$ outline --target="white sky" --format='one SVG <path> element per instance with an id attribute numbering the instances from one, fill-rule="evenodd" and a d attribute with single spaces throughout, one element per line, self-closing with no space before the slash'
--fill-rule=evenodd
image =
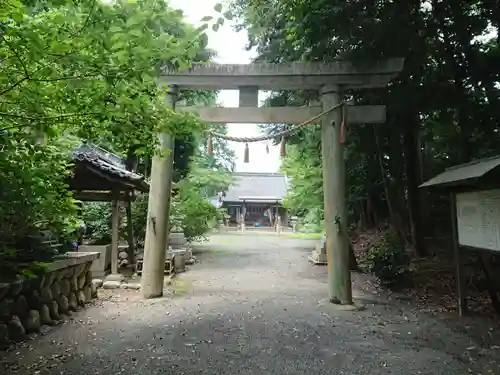
<path id="1" fill-rule="evenodd" d="M 247 37 L 246 30 L 236 33 L 232 28 L 232 23 L 227 21 L 217 32 L 207 31 L 209 38 L 208 47 L 216 51 L 219 56 L 214 60 L 219 63 L 232 63 L 243 64 L 250 63 L 254 53 L 246 51 Z M 249 144 L 249 163 L 243 163 L 244 143 L 238 143 L 230 142 L 230 146 L 236 151 L 236 171 L 245 172 L 277 172 L 280 166 L 279 147 L 269 144 L 270 153 L 266 154 L 266 143 L 255 143 Z M 216 14 L 213 8 L 221 0 L 168 0 L 169 4 L 174 8 L 183 10 L 188 22 L 198 26 L 202 23 L 201 19 L 205 16 L 212 16 Z M 229 135 L 236 136 L 255 136 L 260 134 L 256 124 L 228 124 Z M 219 95 L 219 102 L 225 107 L 238 107 L 239 97 L 238 91 L 230 90 L 222 90 Z M 259 92 L 260 101 L 264 98 L 263 92 Z"/>

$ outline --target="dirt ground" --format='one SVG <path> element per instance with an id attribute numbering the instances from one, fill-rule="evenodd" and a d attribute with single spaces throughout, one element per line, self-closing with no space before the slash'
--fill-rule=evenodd
<path id="1" fill-rule="evenodd" d="M 353 275 L 357 302 L 365 304 L 366 310 L 357 312 L 339 311 L 320 303 L 327 295 L 326 268 L 308 263 L 307 256 L 316 241 L 286 238 L 273 235 L 235 233 L 214 235 L 208 243 L 196 246 L 197 263 L 175 281 L 167 296 L 161 299 L 141 301 L 137 291 L 120 290 L 111 295 L 102 290 L 100 303 L 74 315 L 71 320 L 6 353 L 0 353 L 0 374 L 83 374 L 180 374 L 372 374 L 500 374 L 500 330 L 498 322 L 473 319 L 460 319 L 455 315 L 433 315 L 415 310 L 410 301 L 399 300 L 380 293 L 373 294 L 365 287 L 366 275 Z"/>

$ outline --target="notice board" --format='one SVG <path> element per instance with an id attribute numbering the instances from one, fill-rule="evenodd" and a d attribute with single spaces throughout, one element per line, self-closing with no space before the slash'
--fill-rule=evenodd
<path id="1" fill-rule="evenodd" d="M 500 251 L 500 189 L 475 192 L 460 193 L 456 195 L 458 241 L 460 245 L 496 251 Z"/>

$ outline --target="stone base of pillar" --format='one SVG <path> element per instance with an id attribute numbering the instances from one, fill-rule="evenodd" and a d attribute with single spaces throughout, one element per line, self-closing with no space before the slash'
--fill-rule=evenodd
<path id="1" fill-rule="evenodd" d="M 314 250 L 310 253 L 312 254 L 308 257 L 309 261 L 317 265 L 326 265 L 327 263 L 327 255 L 316 250 Z"/>
<path id="2" fill-rule="evenodd" d="M 327 237 L 323 236 L 321 241 L 318 245 L 317 243 L 316 249 L 311 252 L 311 254 L 308 259 L 313 263 L 319 265 L 325 265 L 327 264 L 326 243 L 326 238 Z"/>

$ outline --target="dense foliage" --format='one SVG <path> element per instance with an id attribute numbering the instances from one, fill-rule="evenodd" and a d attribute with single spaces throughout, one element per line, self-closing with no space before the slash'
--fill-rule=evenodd
<path id="1" fill-rule="evenodd" d="M 76 226 L 75 206 L 70 193 L 67 189 L 65 179 L 68 175 L 66 155 L 61 152 L 61 145 L 54 145 L 43 147 L 28 142 L 24 137 L 15 134 L 9 137 L 0 136 L 0 177 L 2 181 L 0 191 L 0 276 L 10 278 L 14 276 L 22 269 L 29 268 L 30 262 L 50 259 L 53 254 L 52 248 L 40 248 L 38 242 L 32 236 L 42 230 L 49 230 L 63 240 L 69 237 L 68 229 Z"/>
<path id="2" fill-rule="evenodd" d="M 336 0 L 234 0 L 231 8 L 240 21 L 240 27 L 248 30 L 251 47 L 256 47 L 259 61 L 282 62 L 301 60 L 310 61 L 325 61 L 337 58 L 368 60 L 396 57 L 405 57 L 405 67 L 399 77 L 388 88 L 350 93 L 358 104 L 387 104 L 387 122 L 383 125 L 357 125 L 348 127 L 346 150 L 349 202 L 352 221 L 372 225 L 381 220 L 389 219 L 400 237 L 411 243 L 419 254 L 425 253 L 424 238 L 433 234 L 433 230 L 446 230 L 449 224 L 448 204 L 446 198 L 418 190 L 420 183 L 452 165 L 499 153 L 500 63 L 500 13 L 494 2 L 479 0 L 387 2 L 378 0 L 345 2 Z M 303 218 L 311 211 L 322 212 L 321 147 L 318 127 L 311 126 L 287 140 L 293 145 L 283 167 L 292 179 L 293 189 L 288 201 L 290 208 Z M 306 105 L 316 94 L 303 92 L 274 92 L 267 105 Z M 283 124 L 265 128 L 272 133 L 281 129 Z"/>
<path id="3" fill-rule="evenodd" d="M 56 133 L 62 127 L 68 128 L 87 139 L 106 139 L 125 149 L 136 147 L 136 152 L 143 153 L 150 152 L 152 143 L 157 141 L 153 135 L 164 126 L 176 136 L 192 129 L 192 122 L 187 126 L 182 126 L 186 116 L 173 113 L 165 102 L 164 97 L 165 88 L 156 84 L 162 61 L 174 68 L 185 66 L 198 55 L 200 44 L 196 30 L 183 23 L 181 15 L 161 2 L 146 1 L 136 2 L 115 2 L 111 4 L 84 1 L 77 6 L 72 3 L 52 7 L 25 16 L 19 23 L 11 19 L 3 24 L 0 55 L 4 61 L 0 84 L 2 88 L 1 116 L 4 129 L 28 126 L 50 134 Z"/>
<path id="4" fill-rule="evenodd" d="M 365 270 L 372 273 L 379 278 L 381 282 L 387 285 L 402 285 L 409 280 L 412 270 L 409 256 L 406 251 L 405 245 L 394 231 L 390 230 L 383 233 L 378 242 L 374 244 L 368 251 L 367 256 L 362 265 Z"/>
<path id="5" fill-rule="evenodd" d="M 23 262 L 33 260 L 22 256 L 23 252 L 31 254 L 32 245 L 25 242 L 27 236 L 43 229 L 50 230 L 60 238 L 76 229 L 77 209 L 66 185 L 68 174 L 71 148 L 67 139 L 90 140 L 133 161 L 139 172 L 149 175 L 150 161 L 158 141 L 157 132 L 167 131 L 176 138 L 175 157 L 177 182 L 189 175 L 190 161 L 197 151 L 197 136 L 203 124 L 193 115 L 174 112 L 164 99 L 169 88 L 157 83 L 162 69 L 181 69 L 196 61 L 205 61 L 212 55 L 206 48 L 207 38 L 203 31 L 209 25 L 196 29 L 184 21 L 181 13 L 169 7 L 167 3 L 150 0 L 101 2 L 96 0 L 72 1 L 9 0 L 2 2 L 0 13 L 0 178 L 3 182 L 0 187 L 1 206 L 0 247 L 0 264 L 17 272 L 4 260 Z M 179 99 L 194 100 L 213 100 L 216 93 L 197 93 L 187 92 Z M 102 215 L 94 227 L 105 237 L 108 216 Z M 96 205 L 89 211 L 109 214 L 109 207 Z M 221 22 L 219 16 L 213 23 L 213 28 Z M 220 13 L 221 7 L 217 5 L 215 12 Z"/>

